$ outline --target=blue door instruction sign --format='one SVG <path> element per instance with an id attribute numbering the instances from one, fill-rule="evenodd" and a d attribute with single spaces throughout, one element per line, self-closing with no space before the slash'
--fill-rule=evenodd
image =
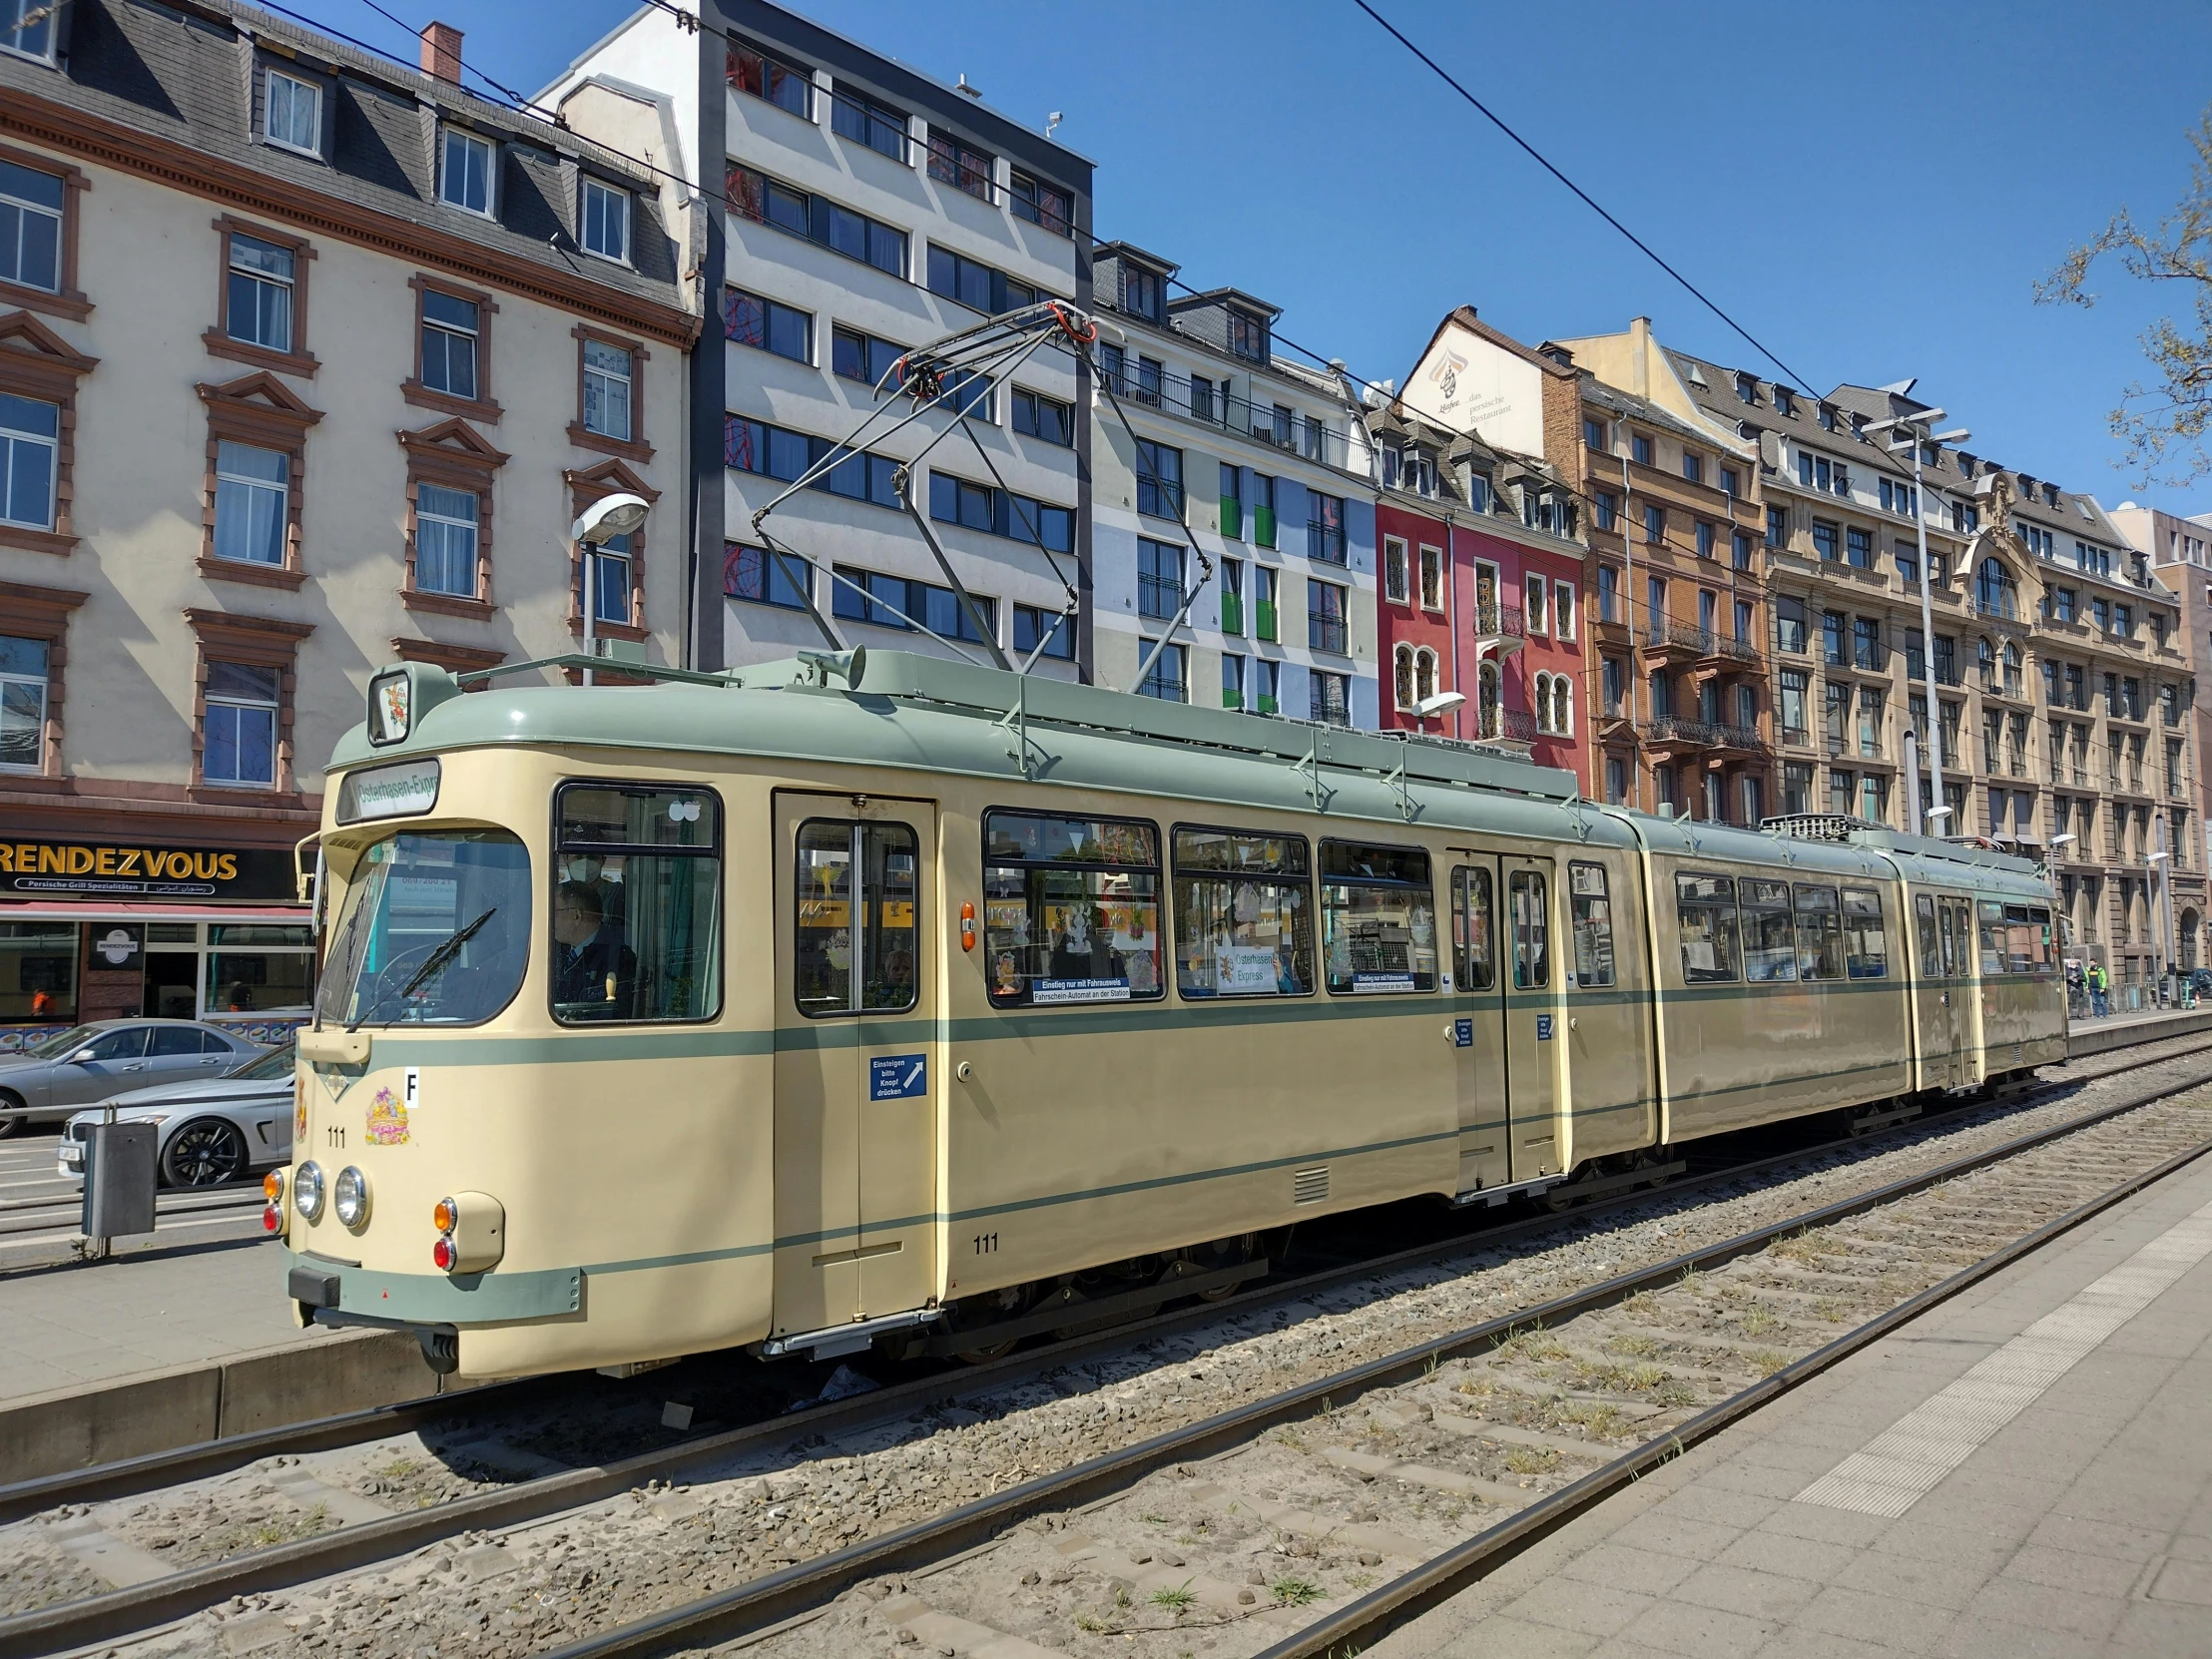
<path id="1" fill-rule="evenodd" d="M 1554 1029 L 1554 1015 L 1540 1014 L 1536 1016 L 1536 1041 L 1548 1041 L 1553 1039 Z"/>
<path id="2" fill-rule="evenodd" d="M 1473 1038 L 1473 1020 L 1469 1017 L 1459 1017 L 1453 1021 L 1453 1040 L 1456 1047 L 1471 1047 Z"/>
<path id="3" fill-rule="evenodd" d="M 927 1092 L 925 1054 L 912 1054 L 871 1057 L 869 1061 L 869 1100 L 876 1101 L 924 1097 Z"/>

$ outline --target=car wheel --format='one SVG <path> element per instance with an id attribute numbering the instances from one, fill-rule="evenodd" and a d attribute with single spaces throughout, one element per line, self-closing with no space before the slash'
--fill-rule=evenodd
<path id="1" fill-rule="evenodd" d="M 11 1115 L 0 1117 L 0 1141 L 19 1133 L 28 1120 L 22 1117 Z M 26 1104 L 20 1096 L 10 1091 L 0 1091 L 0 1110 L 12 1112 L 22 1109 Z"/>
<path id="2" fill-rule="evenodd" d="M 245 1138 L 235 1126 L 219 1120 L 204 1120 L 186 1124 L 171 1138 L 161 1157 L 161 1172 L 167 1185 L 175 1187 L 213 1187 L 235 1180 L 247 1170 L 247 1147 Z"/>

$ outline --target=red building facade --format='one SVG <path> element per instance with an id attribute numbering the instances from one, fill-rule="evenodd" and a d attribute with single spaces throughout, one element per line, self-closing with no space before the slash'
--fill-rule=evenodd
<path id="1" fill-rule="evenodd" d="M 1539 463 L 1505 454 L 1393 408 L 1371 422 L 1382 457 L 1378 522 L 1378 619 L 1382 726 L 1524 750 L 1537 763 L 1571 771 L 1588 787 L 1583 655 L 1582 546 L 1575 539 L 1571 496 Z"/>

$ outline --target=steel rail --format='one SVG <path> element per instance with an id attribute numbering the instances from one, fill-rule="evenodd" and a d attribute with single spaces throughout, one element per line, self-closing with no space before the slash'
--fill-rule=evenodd
<path id="1" fill-rule="evenodd" d="M 950 1512 L 554 1650 L 545 1659 L 636 1659 L 738 1638 L 812 1611 L 866 1578 L 919 1570 L 984 1543 L 1031 1514 L 1091 1504 L 1164 1467 L 1230 1450 L 1283 1423 L 1297 1421 L 1377 1387 L 1414 1381 L 1444 1361 L 1481 1351 L 1523 1329 L 1550 1325 L 1619 1303 L 1637 1292 L 1671 1283 L 1690 1271 L 1709 1271 L 1793 1235 L 1850 1218 L 2203 1085 L 2156 1086 L 2133 1098 L 1718 1243 L 1323 1378 L 963 1505 Z M 2131 1192 L 2167 1169 L 2168 1161 L 2123 1185 Z M 2208 1142 L 2184 1156 L 2183 1162 L 2212 1150 Z"/>
<path id="2" fill-rule="evenodd" d="M 1632 1482 L 1948 1300 L 2212 1152 L 2211 1138 L 2132 1176 L 1812 1353 L 1583 1477 L 1264 1650 L 1256 1659 L 1349 1659 L 1451 1596 Z"/>
<path id="3" fill-rule="evenodd" d="M 269 1592 L 395 1557 L 462 1532 L 514 1526 L 605 1499 L 640 1484 L 800 1433 L 846 1432 L 978 1389 L 1406 1268 L 1425 1266 L 1834 1153 L 1873 1151 L 1883 1139 L 1939 1121 L 1926 1117 L 1879 1132 L 1782 1152 L 1671 1184 L 1360 1260 L 953 1372 L 944 1372 L 596 1466 L 553 1474 L 212 1563 L 134 1586 L 0 1620 L 0 1659 L 25 1659 L 142 1632 L 243 1594 Z M 377 1437 L 486 1398 L 489 1388 L 276 1429 L 254 1437 L 212 1442 L 0 1488 L 0 1519 L 72 1502 L 107 1499 L 204 1476 L 280 1450 L 323 1449 Z M 2210 1078 L 2154 1085 L 2142 1094 L 1713 1247 L 1419 1346 L 1417 1369 L 1454 1346 L 1474 1346 L 1522 1326 L 1605 1305 L 1711 1258 L 1716 1264 L 1795 1231 L 1868 1208 L 2211 1082 Z M 1079 1479 L 1102 1495 L 1164 1461 L 1211 1454 L 1197 1438 L 1179 1453 L 1148 1450 L 1264 1409 L 1276 1411 L 1259 1428 L 1307 1414 L 1333 1391 L 1380 1385 L 1376 1381 L 1350 1382 L 1408 1361 L 1399 1354 L 1077 1466 L 891 1535 L 736 1588 L 716 1600 L 811 1581 L 808 1575 L 921 1535 L 1054 1481 Z M 2047 1094 L 2118 1072 L 2191 1058 L 2209 1043 L 2149 1061 L 2135 1060 L 2087 1076 L 2053 1079 Z M 1089 1500 L 1038 1496 L 970 1541 L 1035 1508 Z M 918 1564 L 902 1560 L 858 1569 L 837 1584 Z M 378 1412 L 410 1414 L 390 1430 L 373 1427 Z M 302 1448 L 282 1443 L 287 1434 L 313 1441 Z M 1990 1106 L 1975 1100 L 1960 1104 L 1961 1114 Z M 1260 1429 L 1230 1431 L 1232 1444 Z M 1079 1303 L 1062 1312 L 1071 1321 L 1080 1317 Z"/>

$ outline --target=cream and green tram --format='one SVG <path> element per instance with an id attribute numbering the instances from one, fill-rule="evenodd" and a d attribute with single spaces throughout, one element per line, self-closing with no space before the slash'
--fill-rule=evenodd
<path id="1" fill-rule="evenodd" d="M 289 1298 L 301 1319 L 412 1329 L 433 1365 L 480 1377 L 640 1362 L 748 1345 L 767 1355 L 987 1348 L 1011 1329 L 1236 1282 L 1279 1231 L 1312 1216 L 1427 1193 L 1462 1204 L 1662 1171 L 1666 1148 L 1733 1127 L 1957 1087 L 2059 1056 L 2064 996 L 2050 965 L 2047 891 L 2021 861 L 1864 830 L 1835 842 L 1649 819 L 1578 800 L 1572 777 L 1494 752 L 1184 707 L 899 653 L 852 654 L 623 688 L 461 688 L 433 666 L 395 666 L 371 681 L 369 719 L 334 756 L 317 847 L 323 966 L 300 1063 L 292 1167 L 272 1183 Z M 1923 894 L 1936 930 L 1913 929 Z"/>

